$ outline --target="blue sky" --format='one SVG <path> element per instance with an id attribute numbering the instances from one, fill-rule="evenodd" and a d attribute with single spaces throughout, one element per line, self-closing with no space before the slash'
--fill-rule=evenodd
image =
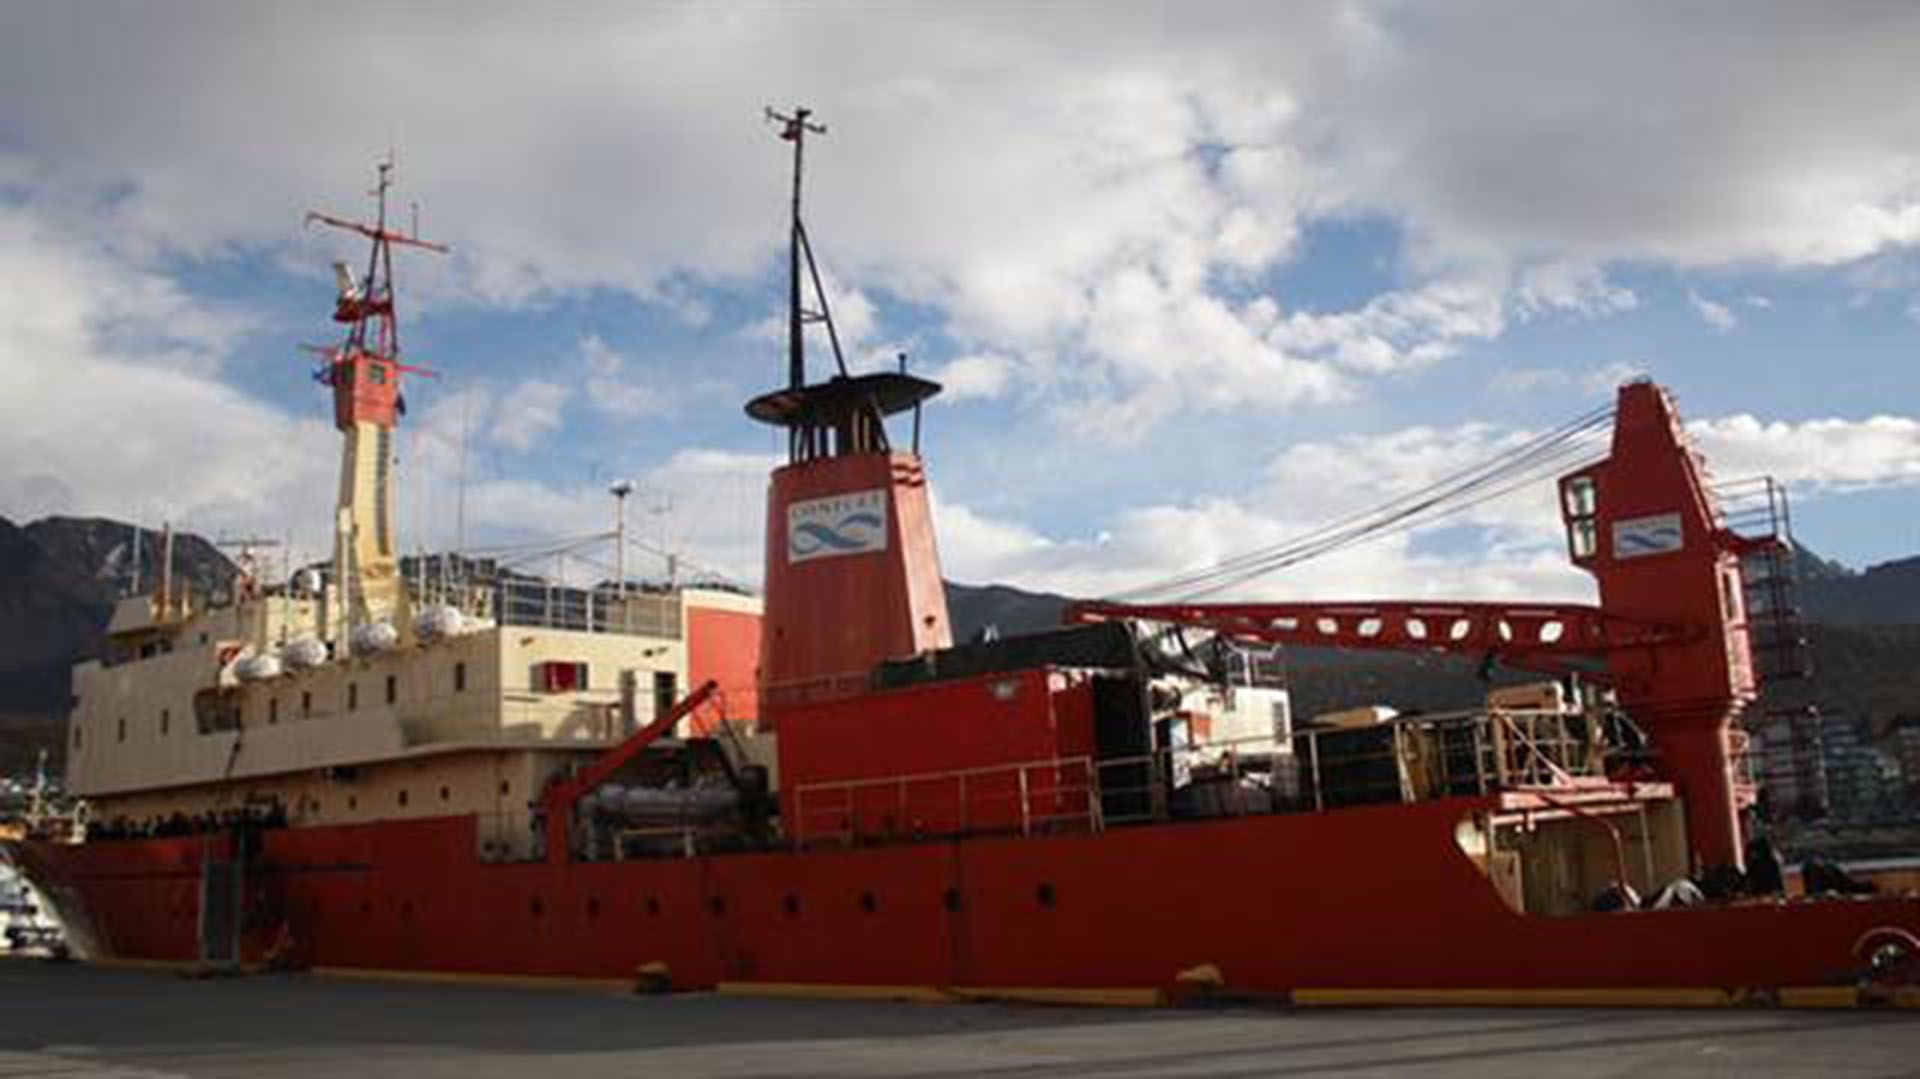
<path id="1" fill-rule="evenodd" d="M 832 128 L 811 154 L 809 220 L 856 365 L 910 361 L 951 386 L 925 418 L 949 574 L 1087 592 L 1111 591 L 1284 537 L 1407 488 L 1604 402 L 1617 380 L 1645 373 L 1672 387 L 1719 476 L 1774 472 L 1795 492 L 1798 535 L 1820 552 L 1858 566 L 1920 551 L 1920 90 L 1910 75 L 1920 18 L 1893 8 L 1833 14 L 1820 7 L 1469 5 L 1440 20 L 1418 4 L 1138 6 L 1110 16 L 1076 8 L 672 8 L 576 5 L 555 16 L 505 6 L 234 10 L 87 3 L 10 12 L 1 50 L 0 184 L 0 354 L 16 389 L 0 409 L 0 514 L 99 513 L 324 542 L 336 444 L 296 343 L 329 339 L 330 260 L 353 249 L 298 225 L 304 208 L 362 212 L 373 161 L 397 146 L 401 189 L 453 257 L 402 255 L 407 353 L 443 373 L 411 384 L 400 519 L 412 545 L 453 543 L 461 472 L 469 546 L 604 528 L 612 479 L 637 478 L 648 540 L 740 578 L 756 575 L 761 478 L 777 440 L 742 417 L 740 403 L 779 378 L 785 148 L 758 117 L 763 104 L 807 100 Z M 1563 565 L 1546 485 L 1449 527 L 1398 539 L 1253 586 L 1263 594 L 1582 595 L 1583 583 Z"/>

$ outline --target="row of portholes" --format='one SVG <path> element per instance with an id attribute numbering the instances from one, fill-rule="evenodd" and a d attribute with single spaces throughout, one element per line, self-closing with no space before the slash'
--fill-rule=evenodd
<path id="1" fill-rule="evenodd" d="M 1050 882 L 1036 885 L 1034 893 L 1036 904 L 1050 909 L 1057 904 L 1056 890 Z M 879 897 L 874 891 L 863 891 L 859 897 L 858 906 L 864 913 L 873 914 L 879 910 Z M 803 910 L 800 898 L 796 893 L 787 893 L 782 900 L 782 911 L 788 916 L 799 916 Z M 961 894 L 957 888 L 947 888 L 942 894 L 942 907 L 950 912 L 961 908 Z M 708 901 L 709 910 L 715 916 L 723 916 L 727 910 L 726 898 L 715 896 Z M 663 909 L 658 897 L 649 896 L 644 899 L 644 909 L 649 916 L 659 916 Z M 597 918 L 602 910 L 599 898 L 589 898 L 584 906 L 587 918 Z M 545 915 L 545 905 L 539 897 L 533 897 L 529 902 L 530 913 L 535 916 Z"/>
<path id="2" fill-rule="evenodd" d="M 1053 908 L 1058 901 L 1054 885 L 1042 883 L 1035 887 L 1034 897 L 1037 904 L 1046 908 Z M 858 900 L 858 906 L 864 913 L 873 914 L 879 911 L 879 897 L 874 891 L 863 891 Z M 782 910 L 788 917 L 798 917 L 802 912 L 802 905 L 798 894 L 788 893 L 782 899 Z M 949 888 L 942 893 L 942 907 L 949 911 L 958 911 L 962 905 L 959 889 Z M 643 908 L 648 916 L 660 916 L 664 908 L 657 896 L 647 896 L 643 901 Z M 591 920 L 601 915 L 601 901 L 596 897 L 590 897 L 585 904 L 585 914 Z M 715 917 L 723 916 L 727 910 L 726 899 L 716 896 L 709 900 L 709 909 Z M 538 917 L 546 913 L 545 905 L 539 897 L 529 899 L 529 914 Z M 375 906 L 371 899 L 363 899 L 359 905 L 359 914 L 371 915 Z M 412 901 L 403 901 L 399 910 L 403 917 L 410 917 L 415 913 Z M 311 906 L 312 913 L 319 914 L 319 904 L 316 900 Z M 184 915 L 184 909 L 176 907 L 176 913 Z"/>

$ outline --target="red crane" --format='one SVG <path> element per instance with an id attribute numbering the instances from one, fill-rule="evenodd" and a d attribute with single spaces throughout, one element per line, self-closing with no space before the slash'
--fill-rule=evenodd
<path id="1" fill-rule="evenodd" d="M 1741 556 L 1783 548 L 1778 536 L 1750 537 L 1734 533 L 1710 490 L 1666 391 L 1642 380 L 1620 387 L 1608 456 L 1559 479 L 1560 507 L 1571 560 L 1598 580 L 1599 605 L 1483 603 L 1365 602 L 1138 604 L 1087 602 L 1069 608 L 1069 621 L 1136 619 L 1203 628 L 1237 639 L 1282 644 L 1467 654 L 1529 669 L 1558 673 L 1572 670 L 1615 687 L 1620 705 L 1646 730 L 1686 803 L 1690 841 L 1702 866 L 1743 864 L 1729 734 L 1732 718 L 1757 695 L 1742 574 Z"/>

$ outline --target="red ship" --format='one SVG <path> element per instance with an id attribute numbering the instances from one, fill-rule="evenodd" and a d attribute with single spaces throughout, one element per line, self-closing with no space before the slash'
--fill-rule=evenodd
<path id="1" fill-rule="evenodd" d="M 1814 987 L 1875 994 L 1915 981 L 1920 899 L 1910 895 L 1784 897 L 1749 859 L 1736 719 L 1757 695 L 1749 571 L 1784 553 L 1778 529 L 1740 530 L 1714 497 L 1666 392 L 1646 381 L 1620 387 L 1606 456 L 1558 480 L 1570 559 L 1598 582 L 1598 605 L 1404 602 L 1079 604 L 1054 632 L 953 644 L 919 444 L 920 408 L 940 387 L 906 372 L 850 373 L 808 381 L 805 323 L 830 320 L 800 213 L 800 152 L 814 126 L 804 110 L 778 118 L 794 152 L 789 382 L 746 406 L 751 418 L 786 430 L 789 454 L 768 488 L 763 614 L 687 605 L 689 694 L 601 744 L 544 755 L 529 831 L 508 843 L 485 812 L 394 811 L 348 822 L 270 813 L 201 814 L 191 828 L 23 841 L 14 852 L 95 956 L 146 960 L 291 964 L 370 971 L 641 980 L 687 990 L 719 986 L 1115 1000 L 1204 991 L 1319 999 L 1521 999 L 1598 1001 L 1770 999 Z M 1542 675 L 1538 682 L 1488 691 L 1486 706 L 1454 715 L 1395 715 L 1365 707 L 1298 724 L 1260 659 L 1278 645 L 1426 651 Z M 358 337 L 332 359 L 343 432 L 358 419 L 353 366 L 379 368 L 377 432 L 397 422 L 385 395 L 398 381 L 397 339 Z M 373 271 L 342 293 L 343 322 L 392 317 Z M 447 643 L 423 638 L 388 646 L 377 655 L 428 654 Z M 337 641 L 326 664 L 374 663 L 366 648 L 342 658 Z M 382 222 L 367 230 L 379 255 L 396 238 Z M 904 448 L 889 420 L 909 413 L 914 437 Z M 274 775 L 248 778 L 255 805 Z M 246 733 L 211 725 L 240 752 Z"/>

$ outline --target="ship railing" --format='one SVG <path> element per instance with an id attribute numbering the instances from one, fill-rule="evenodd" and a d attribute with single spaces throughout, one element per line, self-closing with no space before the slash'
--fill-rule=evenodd
<path id="1" fill-rule="evenodd" d="M 496 583 L 492 607 L 501 625 L 595 633 L 613 633 L 677 639 L 682 636 L 680 601 L 676 595 L 608 587 L 577 588 L 546 581 L 507 580 Z"/>
<path id="2" fill-rule="evenodd" d="M 1255 736 L 1174 745 L 1147 753 L 1098 759 L 1081 756 L 975 768 L 800 785 L 790 793 L 789 832 L 798 842 L 856 844 L 986 833 L 1026 835 L 1100 831 L 1109 826 L 1174 819 L 1317 811 L 1514 791 L 1563 791 L 1605 778 L 1606 744 L 1594 719 L 1577 713 L 1500 709 L 1403 717 L 1362 727 L 1304 729 L 1285 736 Z"/>
<path id="3" fill-rule="evenodd" d="M 989 833 L 1018 835 L 1090 833 L 1102 828 L 1092 759 L 1071 757 L 857 780 L 819 782 L 796 786 L 790 797 L 790 833 L 801 845 L 830 844 L 850 845 Z"/>

